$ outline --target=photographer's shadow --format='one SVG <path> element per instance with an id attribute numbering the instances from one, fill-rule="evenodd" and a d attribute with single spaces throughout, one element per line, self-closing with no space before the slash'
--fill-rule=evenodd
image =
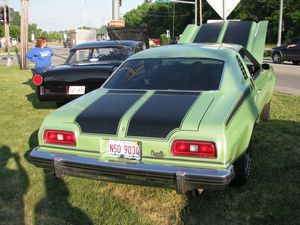
<path id="1" fill-rule="evenodd" d="M 45 193 L 45 197 L 38 202 L 35 208 L 35 224 L 39 225 L 44 224 L 83 224 L 87 225 L 92 223 L 88 216 L 78 208 L 72 206 L 68 201 L 69 191 L 63 179 L 55 178 L 53 171 L 44 170 Z M 35 131 L 31 136 L 29 140 L 29 145 L 31 150 L 38 145 L 38 131 Z M 24 156 L 29 160 L 30 149 Z"/>
<path id="2" fill-rule="evenodd" d="M 1 146 L 0 151 L 0 224 L 24 224 L 25 213 L 24 212 L 24 196 L 27 191 L 29 182 L 28 177 L 22 165 L 21 166 L 19 155 L 11 152 L 10 148 L 7 146 Z"/>

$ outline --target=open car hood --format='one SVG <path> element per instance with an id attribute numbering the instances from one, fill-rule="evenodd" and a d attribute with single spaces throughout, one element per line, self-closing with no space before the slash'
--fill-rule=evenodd
<path id="1" fill-rule="evenodd" d="M 260 63 L 262 63 L 268 25 L 268 21 L 262 21 L 258 23 L 250 21 L 227 21 L 223 22 L 209 23 L 199 26 L 195 25 L 188 25 L 184 31 L 179 41 L 180 44 L 187 43 L 215 43 L 238 44 L 244 46 L 256 59 Z"/>
<path id="2" fill-rule="evenodd" d="M 147 27 L 126 27 L 122 28 L 108 28 L 108 34 L 111 40 L 130 40 L 141 41 L 145 42 L 147 48 L 149 48 L 148 34 L 148 30 Z"/>

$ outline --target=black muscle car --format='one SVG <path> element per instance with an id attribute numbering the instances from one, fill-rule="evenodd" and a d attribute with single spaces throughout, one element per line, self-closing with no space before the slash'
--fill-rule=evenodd
<path id="1" fill-rule="evenodd" d="M 295 38 L 287 45 L 285 45 L 273 48 L 272 51 L 272 59 L 274 63 L 281 63 L 285 61 L 293 61 L 291 62 L 295 65 L 298 65 L 300 62 L 300 37 L 296 38 Z"/>
<path id="2" fill-rule="evenodd" d="M 70 101 L 95 89 L 99 88 L 110 75 L 125 59 L 134 54 L 145 49 L 145 43 L 140 41 L 100 41 L 96 42 L 80 44 L 70 50 L 70 54 L 65 63 L 61 65 L 55 66 L 42 73 L 34 73 L 32 79 L 33 82 L 36 86 L 37 96 L 40 101 L 56 101 L 58 106 L 66 102 Z"/>

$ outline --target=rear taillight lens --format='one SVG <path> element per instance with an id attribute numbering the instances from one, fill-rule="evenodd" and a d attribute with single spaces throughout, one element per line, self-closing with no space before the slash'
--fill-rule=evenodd
<path id="1" fill-rule="evenodd" d="M 171 149 L 173 157 L 174 156 L 185 156 L 192 157 L 211 158 L 216 158 L 216 148 L 214 143 L 212 142 L 199 141 L 187 140 L 175 140 L 172 145 L 172 149 Z"/>
<path id="2" fill-rule="evenodd" d="M 53 130 L 45 130 L 44 133 L 44 142 L 49 144 L 66 145 L 71 146 L 75 146 L 76 144 L 76 138 L 74 132 L 67 131 Z"/>
<path id="3" fill-rule="evenodd" d="M 41 85 L 43 82 L 43 77 L 39 74 L 34 74 L 32 78 L 33 83 L 37 86 Z"/>

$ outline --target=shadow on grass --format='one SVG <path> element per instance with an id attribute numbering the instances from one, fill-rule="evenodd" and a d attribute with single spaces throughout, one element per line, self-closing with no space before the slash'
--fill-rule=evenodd
<path id="1" fill-rule="evenodd" d="M 25 171 L 20 162 L 19 155 L 15 153 L 11 153 L 10 147 L 6 146 L 1 146 L 0 149 L 0 224 L 25 224 L 24 217 L 24 195 L 26 194 L 28 187 L 28 177 Z"/>
<path id="2" fill-rule="evenodd" d="M 266 225 L 271 224 L 299 224 L 300 216 L 298 212 L 300 208 L 300 136 L 300 122 L 274 120 L 258 124 L 255 129 L 253 139 L 252 172 L 249 182 L 243 187 L 238 188 L 232 187 L 222 191 L 213 191 L 205 190 L 199 197 L 187 196 L 187 202 L 186 206 L 181 213 L 181 219 L 183 224 L 225 224 L 262 224 Z"/>
<path id="3" fill-rule="evenodd" d="M 36 91 L 36 86 L 33 84 L 31 79 L 29 79 L 29 80 L 21 84 L 31 87 L 31 88 L 34 92 L 27 95 L 26 96 L 28 101 L 32 103 L 32 106 L 36 109 L 56 109 L 57 107 L 55 103 L 53 102 L 40 102 L 38 99 L 38 97 Z"/>
<path id="4" fill-rule="evenodd" d="M 52 171 L 45 171 L 45 188 L 46 196 L 38 202 L 35 208 L 34 212 L 35 220 L 35 224 L 39 225 L 44 224 L 85 224 L 87 225 L 92 223 L 88 216 L 79 209 L 70 205 L 68 201 L 69 192 L 63 180 L 55 177 Z M 30 150 L 38 145 L 38 131 L 36 131 L 30 136 L 29 142 Z M 29 155 L 31 150 L 26 153 L 25 157 L 29 160 Z"/>

